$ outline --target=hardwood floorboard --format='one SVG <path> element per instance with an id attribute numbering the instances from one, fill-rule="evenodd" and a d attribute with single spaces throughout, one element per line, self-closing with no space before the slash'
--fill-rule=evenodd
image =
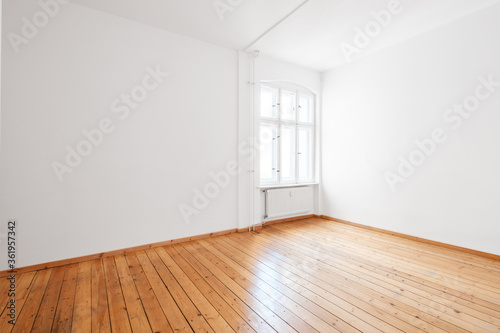
<path id="1" fill-rule="evenodd" d="M 24 306 L 22 310 L 17 314 L 17 319 L 13 328 L 11 332 L 17 333 L 20 332 L 29 332 L 31 331 L 36 317 L 39 311 L 40 305 L 48 283 L 51 276 L 53 272 L 53 269 L 48 269 L 37 272 L 36 278 L 30 291 Z"/>
<path id="2" fill-rule="evenodd" d="M 303 287 L 325 298 L 336 306 L 334 312 L 339 314 L 343 320 L 365 332 L 399 332 L 407 330 L 417 331 L 416 327 L 409 325 L 403 321 L 398 322 L 405 329 L 399 330 L 382 319 L 390 316 L 390 314 L 384 311 L 376 311 L 376 307 L 371 304 L 372 299 L 363 297 L 361 293 L 356 292 L 355 295 L 350 295 L 337 286 L 328 283 L 317 277 L 316 265 L 314 264 L 306 268 L 307 262 L 294 261 L 279 253 L 280 249 L 276 247 L 270 249 L 260 240 L 260 236 L 251 235 L 250 237 L 246 238 L 237 237 L 237 241 L 230 239 L 226 239 L 235 246 L 238 244 L 246 245 L 249 249 L 258 245 L 258 249 L 251 249 L 259 257 L 265 257 L 267 266 L 270 262 L 275 265 L 271 266 L 279 273 L 284 275 Z M 397 322 L 397 318 L 391 319 Z"/>
<path id="3" fill-rule="evenodd" d="M 29 294 L 32 288 L 38 272 L 31 272 L 22 275 L 16 279 L 16 311 L 18 315 L 23 311 L 24 305 Z M 9 294 L 7 291 L 8 289 L 4 290 L 6 298 L 2 298 L 2 303 L 5 307 L 0 318 L 0 332 L 12 332 L 13 325 L 8 322 L 12 319 L 7 315 L 11 312 L 7 313 L 7 305 L 10 301 L 8 300 Z"/>
<path id="4" fill-rule="evenodd" d="M 407 256 L 399 257 L 395 255 L 384 253 L 381 248 L 374 249 L 371 247 L 377 247 L 372 240 L 368 242 L 358 238 L 347 239 L 343 239 L 329 237 L 317 236 L 316 239 L 326 242 L 333 242 L 336 244 L 335 249 L 339 249 L 345 254 L 354 254 L 361 258 L 370 258 L 372 262 L 379 262 L 392 269 L 402 271 L 410 275 L 421 279 L 427 284 L 434 286 L 438 289 L 447 291 L 465 299 L 492 309 L 498 309 L 498 304 L 499 300 L 494 297 L 485 294 L 483 290 L 474 287 L 451 276 L 447 278 L 442 272 L 440 263 L 437 261 L 433 267 L 420 266 L 411 262 L 411 258 Z M 324 233 L 329 229 L 316 229 L 317 226 L 313 225 L 315 231 L 311 232 L 315 235 Z M 474 274 L 475 278 L 479 281 L 481 280 L 481 274 Z"/>
<path id="5" fill-rule="evenodd" d="M 55 315 L 64 278 L 65 274 L 67 270 L 67 266 L 55 268 L 52 273 L 44 294 L 41 304 L 38 310 L 38 313 L 33 326 L 32 332 L 50 332 L 52 327 Z"/>
<path id="6" fill-rule="evenodd" d="M 214 291 L 218 293 L 226 302 L 231 307 L 244 317 L 247 322 L 258 332 L 262 332 L 273 331 L 273 328 L 261 317 L 257 313 L 261 309 L 255 309 L 253 308 L 242 300 L 244 297 L 239 294 L 239 290 L 232 290 L 222 282 L 208 269 L 195 258 L 183 247 L 179 245 L 176 245 L 171 248 L 165 248 L 171 255 L 171 251 L 175 250 L 194 268 L 202 274 L 200 274 Z"/>
<path id="7" fill-rule="evenodd" d="M 103 262 L 102 259 L 91 261 L 91 272 L 92 276 L 91 291 L 91 320 L 92 332 L 99 332 L 106 333 L 111 332 L 111 324 L 108 303 L 107 288 Z"/>
<path id="8" fill-rule="evenodd" d="M 230 256 L 228 256 L 202 240 L 199 245 L 204 247 L 206 252 L 214 255 L 224 263 L 224 265 L 228 265 L 231 270 L 235 280 L 238 280 L 241 286 L 247 288 L 246 281 L 250 282 L 253 289 L 253 285 L 258 288 L 278 302 L 285 305 L 288 310 L 289 311 L 302 320 L 310 327 L 320 332 L 329 331 L 338 331 L 329 325 L 300 304 L 301 303 L 294 300 L 294 296 L 288 289 L 277 287 L 275 288 L 264 279 L 252 273 L 252 271 L 237 262 L 232 260 Z M 292 324 L 293 328 L 300 330 L 298 326 Z"/>
<path id="9" fill-rule="evenodd" d="M 168 288 L 173 298 L 187 320 L 194 332 L 214 332 L 201 313 L 194 304 L 165 265 L 154 249 L 145 251 L 164 283 Z"/>
<path id="10" fill-rule="evenodd" d="M 181 268 L 179 267 L 163 248 L 157 248 L 156 251 L 158 255 L 187 295 L 188 295 L 193 303 L 210 325 L 215 332 L 230 332 L 234 330 L 231 327 L 216 308 L 214 308 L 201 291 L 194 285 L 189 277 L 185 275 Z"/>
<path id="11" fill-rule="evenodd" d="M 411 258 L 420 258 L 424 255 L 431 260 L 439 259 L 440 266 L 451 262 L 454 274 L 461 271 L 467 270 L 469 274 L 477 274 L 481 279 L 490 279 L 497 282 L 500 281 L 500 276 L 494 272 L 500 273 L 498 267 L 478 263 L 487 261 L 488 259 L 477 257 L 477 261 L 465 261 L 460 257 L 471 256 L 467 254 L 413 241 L 404 239 L 397 243 L 391 242 L 391 236 L 383 234 L 378 234 L 372 231 L 368 231 L 365 233 L 360 233 L 358 228 L 342 225 L 333 225 L 325 224 L 324 221 L 314 223 L 315 227 L 325 229 L 330 232 L 340 232 L 345 236 L 353 238 L 362 238 L 366 240 L 373 241 L 373 245 L 379 244 L 384 246 L 384 250 L 398 253 L 401 250 L 410 250 Z M 432 266 L 435 264 L 435 260 L 430 265 Z M 496 262 L 489 260 L 490 264 Z M 460 267 L 455 264 L 460 262 Z M 480 276 L 479 273 L 485 273 Z M 492 273 L 491 276 L 486 274 Z"/>
<path id="12" fill-rule="evenodd" d="M 0 280 L 0 332 L 156 332 L 336 332 L 349 333 L 372 332 L 387 333 L 398 332 L 459 333 L 500 332 L 500 262 L 483 257 L 320 218 L 310 218 L 266 226 L 258 232 L 229 234 L 217 237 L 186 242 L 16 275 L 16 324 L 9 323 L 10 281 L 4 278 Z"/>
<path id="13" fill-rule="evenodd" d="M 389 290 L 394 290 L 399 295 L 409 298 L 414 301 L 425 305 L 437 310 L 453 316 L 458 316 L 466 327 L 470 323 L 472 324 L 478 321 L 483 321 L 486 326 L 490 324 L 496 325 L 500 324 L 498 320 L 487 315 L 472 308 L 468 308 L 459 304 L 453 304 L 450 298 L 444 299 L 437 297 L 432 293 L 423 292 L 420 285 L 416 289 L 414 284 L 410 285 L 407 283 L 401 283 L 398 279 L 394 279 L 395 275 L 390 276 L 386 276 L 375 273 L 373 268 L 367 267 L 359 267 L 347 260 L 333 260 L 331 258 L 326 261 L 322 260 L 324 262 L 342 269 L 347 272 L 359 272 L 359 276 L 369 277 L 368 280 L 372 281 Z M 321 256 L 325 253 L 332 253 L 327 249 L 322 248 Z M 448 307 L 450 304 L 452 307 Z"/>
<path id="14" fill-rule="evenodd" d="M 468 322 L 461 322 L 457 325 L 450 324 L 446 319 L 455 319 L 444 312 L 436 316 L 430 316 L 426 314 L 433 311 L 426 305 L 422 304 L 422 299 L 415 300 L 414 298 L 401 295 L 400 289 L 386 283 L 382 280 L 372 278 L 368 275 L 357 275 L 333 264 L 329 265 L 328 259 L 322 259 L 318 266 L 317 270 L 324 281 L 330 281 L 334 284 L 343 286 L 347 292 L 353 293 L 359 291 L 374 298 L 374 303 L 384 303 L 388 301 L 390 306 L 401 310 L 407 313 L 407 315 L 403 313 L 395 315 L 398 317 L 404 317 L 416 313 L 420 313 L 419 318 L 423 322 L 415 321 L 415 325 L 426 331 L 435 329 L 429 327 L 428 323 L 433 326 L 438 327 L 446 331 L 467 332 L 461 328 L 467 326 Z M 311 260 L 311 256 L 316 254 L 310 250 L 304 250 L 299 243 L 295 244 L 285 244 L 289 251 L 295 251 L 294 256 L 305 261 Z M 383 307 L 383 304 L 378 304 L 379 307 Z"/>
<path id="15" fill-rule="evenodd" d="M 274 314 L 281 319 L 279 325 L 284 325 L 279 331 L 289 330 L 288 326 L 299 331 L 315 332 L 316 330 L 293 311 L 294 305 L 285 298 L 280 297 L 263 286 L 254 284 L 246 277 L 242 275 L 242 273 L 237 271 L 220 260 L 216 255 L 209 251 L 201 245 L 197 243 L 192 243 L 189 247 L 193 253 L 197 253 L 204 257 L 205 266 L 211 270 L 219 274 L 223 280 L 227 281 L 231 289 L 242 288 L 241 290 L 245 290 L 258 301 L 263 304 Z"/>
<path id="16" fill-rule="evenodd" d="M 371 248 L 378 250 L 387 256 L 397 260 L 404 258 L 407 263 L 410 263 L 417 267 L 430 270 L 434 267 L 439 267 L 443 278 L 453 279 L 460 282 L 461 285 L 466 286 L 475 291 L 486 295 L 500 304 L 500 295 L 496 287 L 500 281 L 495 273 L 490 279 L 488 272 L 481 273 L 480 268 L 469 270 L 465 276 L 460 275 L 462 272 L 466 272 L 464 266 L 458 267 L 454 264 L 450 264 L 443 260 L 438 260 L 422 254 L 416 254 L 412 251 L 404 247 L 389 243 L 383 240 L 379 240 L 356 234 L 348 231 L 349 235 L 358 242 L 367 242 Z"/>
<path id="17" fill-rule="evenodd" d="M 125 304 L 125 301 L 118 274 L 114 259 L 113 257 L 108 257 L 103 259 L 104 271 L 106 282 L 107 293 L 111 328 L 113 332 L 132 332 L 131 324 L 129 320 L 128 310 Z"/>
<path id="18" fill-rule="evenodd" d="M 139 332 L 152 332 L 152 330 L 145 312 L 134 281 L 131 275 L 127 261 L 123 255 L 115 256 L 115 262 L 125 302 L 127 312 L 132 331 Z"/>
<path id="19" fill-rule="evenodd" d="M 78 264 L 74 264 L 67 267 L 66 273 L 64 277 L 58 302 L 54 320 L 52 327 L 51 332 L 69 332 L 71 331 L 73 315 L 74 311 L 74 305 L 78 272 Z"/>
<path id="20" fill-rule="evenodd" d="M 126 254 L 126 259 L 130 269 L 132 276 L 137 288 L 138 296 L 142 302 L 146 314 L 152 329 L 154 333 L 167 332 L 173 332 L 173 331 L 162 309 L 144 272 L 136 255 L 132 253 L 133 254 Z"/>
<path id="21" fill-rule="evenodd" d="M 159 274 L 153 265 L 148 256 L 144 251 L 141 251 L 136 254 L 141 265 L 161 308 L 169 323 L 173 331 L 178 332 L 193 332 L 181 309 L 178 306 L 167 287 L 163 282 Z"/>
<path id="22" fill-rule="evenodd" d="M 248 279 L 253 280 L 259 279 L 297 304 L 298 310 L 300 314 L 310 325 L 315 327 L 319 332 L 360 332 L 350 326 L 309 299 L 301 294 L 300 290 L 296 290 L 290 287 L 291 281 L 287 281 L 284 276 L 278 276 L 273 272 L 265 267 L 261 267 L 261 262 L 247 255 L 239 249 L 226 244 L 227 248 L 217 240 L 208 240 L 200 243 L 221 257 L 225 257 L 225 262 L 234 267 L 240 266 L 249 272 L 243 276 Z M 229 260 L 233 261 L 232 265 Z"/>
<path id="23" fill-rule="evenodd" d="M 203 295 L 228 323 L 234 331 L 238 331 L 255 332 L 245 319 L 245 316 L 241 316 L 230 304 L 225 301 L 223 297 L 213 290 L 208 282 L 202 277 L 201 273 L 191 266 L 178 252 L 168 248 L 163 249 L 174 262 L 175 266 L 179 267 L 180 271 L 173 268 L 170 269 L 177 277 L 180 282 L 179 276 L 184 274 Z M 156 249 L 159 254 L 161 249 Z"/>
<path id="24" fill-rule="evenodd" d="M 91 315 L 92 311 L 92 262 L 81 262 L 78 267 L 78 275 L 76 285 L 74 308 L 72 327 L 72 332 L 79 333 L 91 332 L 92 328 L 92 319 Z"/>

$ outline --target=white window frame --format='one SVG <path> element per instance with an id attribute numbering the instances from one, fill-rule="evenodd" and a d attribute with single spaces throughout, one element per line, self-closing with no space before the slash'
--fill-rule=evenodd
<path id="1" fill-rule="evenodd" d="M 259 124 L 266 123 L 275 125 L 277 129 L 277 166 L 277 181 L 267 182 L 263 182 L 261 176 L 259 179 L 261 186 L 276 185 L 282 185 L 305 184 L 314 183 L 316 178 L 315 172 L 316 170 L 316 133 L 317 129 L 316 125 L 317 103 L 315 94 L 307 89 L 269 83 L 261 83 L 259 91 L 260 95 L 262 91 L 262 87 L 269 87 L 278 91 L 278 97 L 277 101 L 278 105 L 278 114 L 277 118 L 261 117 L 260 104 L 258 109 L 259 113 L 258 116 L 260 120 Z M 294 180 L 290 181 L 282 181 L 282 162 L 281 125 L 290 125 L 295 127 L 295 173 Z M 299 128 L 303 127 L 310 128 L 312 131 L 311 135 L 312 145 L 310 153 L 311 155 L 311 178 L 306 180 L 299 180 L 299 175 L 300 171 L 299 164 Z M 282 106 L 282 90 L 295 92 L 295 120 L 290 120 L 282 119 L 281 104 Z M 299 115 L 298 110 L 301 95 L 306 95 L 311 97 L 312 103 L 312 123 L 299 121 Z M 259 126 L 259 133 L 261 127 Z"/>

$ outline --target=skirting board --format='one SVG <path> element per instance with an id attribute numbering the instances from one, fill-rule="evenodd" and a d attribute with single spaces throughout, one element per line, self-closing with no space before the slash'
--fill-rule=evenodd
<path id="1" fill-rule="evenodd" d="M 50 268 L 61 266 L 108 257 L 118 255 L 122 255 L 128 253 L 175 244 L 191 241 L 204 239 L 234 233 L 243 233 L 253 231 L 253 226 L 245 228 L 234 229 L 206 234 L 183 238 L 161 242 L 144 245 L 123 249 L 106 252 L 84 256 L 72 258 L 56 261 L 28 266 L 18 268 L 15 270 L 0 271 L 0 278 L 14 274 L 19 274 Z M 314 217 L 320 217 L 317 215 L 307 215 L 305 216 L 301 216 L 267 222 L 267 224 L 273 224 L 282 222 L 286 222 L 304 219 Z M 261 230 L 264 227 L 261 225 L 255 225 L 255 231 Z"/>
<path id="2" fill-rule="evenodd" d="M 247 228 L 235 229 L 182 238 L 123 249 L 84 256 L 45 263 L 22 267 L 18 268 L 14 271 L 10 270 L 6 271 L 0 271 L 0 278 L 14 274 L 20 274 L 28 272 L 61 266 L 118 255 L 159 247 L 191 241 L 198 240 L 230 234 L 237 233 L 244 233 L 249 231 L 248 226 Z M 309 218 L 319 218 L 378 232 L 441 247 L 483 257 L 497 261 L 500 261 L 500 256 L 484 252 L 447 244 L 390 231 L 343 220 L 323 215 L 316 215 L 308 215 L 269 221 L 265 222 L 264 226 L 279 223 L 297 221 Z M 257 231 L 262 229 L 264 225 L 257 225 L 255 229 Z"/>
<path id="3" fill-rule="evenodd" d="M 252 226 L 248 227 L 239 229 L 238 230 L 237 232 L 239 233 L 243 233 L 251 231 L 254 231 Z M 262 230 L 260 229 L 262 229 L 262 225 L 256 225 L 255 227 L 255 231 Z"/>
<path id="4" fill-rule="evenodd" d="M 60 260 L 56 261 L 28 266 L 20 267 L 13 270 L 0 271 L 0 278 L 14 274 L 20 274 L 45 269 L 68 265 L 81 262 L 94 260 L 117 255 L 123 255 L 128 253 L 160 247 L 169 245 L 215 237 L 228 234 L 249 232 L 249 228 L 236 229 L 233 229 L 211 233 L 177 239 L 144 245 L 117 250 L 95 254 Z M 262 229 L 262 226 L 256 226 L 256 231 Z"/>
<path id="5" fill-rule="evenodd" d="M 500 255 L 493 254 L 479 251 L 471 249 L 448 244 L 421 238 L 400 233 L 377 228 L 364 225 L 339 219 L 323 215 L 319 216 L 319 218 L 325 219 L 352 226 L 382 233 L 403 238 L 423 243 L 440 247 L 465 253 L 479 256 L 497 261 L 500 261 Z"/>
<path id="6" fill-rule="evenodd" d="M 276 220 L 264 221 L 262 222 L 263 226 L 275 224 L 279 223 L 288 222 L 306 219 L 309 218 L 317 218 L 321 217 L 319 215 L 311 214 L 309 215 L 304 215 L 300 216 L 292 217 L 281 219 Z"/>

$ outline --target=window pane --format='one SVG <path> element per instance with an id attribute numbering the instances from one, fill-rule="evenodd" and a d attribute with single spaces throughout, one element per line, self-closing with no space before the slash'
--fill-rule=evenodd
<path id="1" fill-rule="evenodd" d="M 265 86 L 262 86 L 261 89 L 260 105 L 261 113 L 261 117 L 273 118 L 277 118 L 278 112 L 277 114 L 278 94 L 278 89 L 273 88 Z"/>
<path id="2" fill-rule="evenodd" d="M 296 96 L 295 92 L 288 91 L 284 90 L 282 90 L 281 99 L 281 119 L 283 120 L 294 121 L 296 118 Z"/>
<path id="3" fill-rule="evenodd" d="M 281 170 L 280 168 L 281 178 L 282 182 L 294 182 L 296 177 L 295 176 L 296 159 L 295 140 L 295 133 L 296 131 L 295 126 L 289 125 L 282 125 L 281 128 L 280 140 L 281 144 Z"/>
<path id="4" fill-rule="evenodd" d="M 314 99 L 312 95 L 300 94 L 299 97 L 298 117 L 298 121 L 301 122 L 309 123 L 313 123 L 314 117 Z"/>
<path id="5" fill-rule="evenodd" d="M 260 134 L 260 142 L 261 146 L 260 155 L 260 177 L 262 183 L 269 183 L 278 181 L 277 172 L 277 127 L 275 124 L 265 123 L 261 123 Z"/>
<path id="6" fill-rule="evenodd" d="M 313 152 L 314 142 L 313 129 L 310 127 L 299 127 L 298 130 L 298 177 L 298 181 L 313 181 Z"/>

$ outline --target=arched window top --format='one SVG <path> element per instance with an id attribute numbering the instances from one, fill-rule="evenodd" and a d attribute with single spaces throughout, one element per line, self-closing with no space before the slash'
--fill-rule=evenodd
<path id="1" fill-rule="evenodd" d="M 315 96 L 319 95 L 312 89 L 306 86 L 299 83 L 293 81 L 283 80 L 262 80 L 260 85 L 265 85 L 272 86 L 280 88 L 285 88 L 287 89 L 301 91 L 305 93 L 309 93 Z"/>

